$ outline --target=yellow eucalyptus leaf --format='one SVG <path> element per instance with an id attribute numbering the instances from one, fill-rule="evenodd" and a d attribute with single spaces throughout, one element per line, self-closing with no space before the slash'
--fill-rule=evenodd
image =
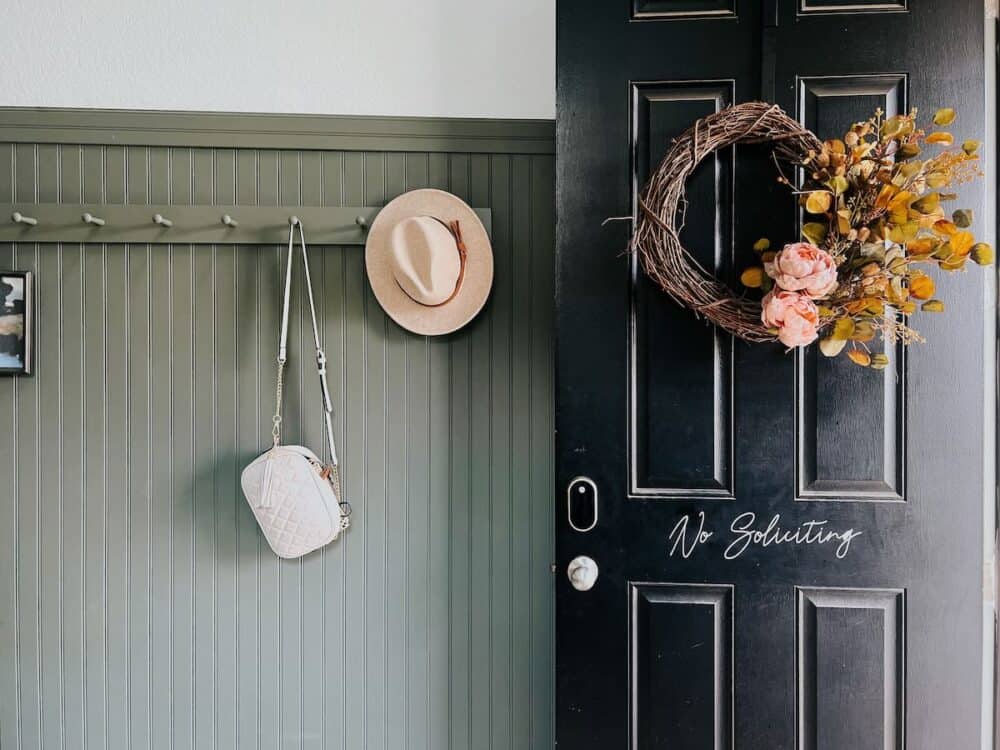
<path id="1" fill-rule="evenodd" d="M 950 272 L 962 270 L 966 263 L 968 257 L 958 257 L 954 259 L 942 261 L 939 263 L 939 267 L 943 270 Z"/>
<path id="2" fill-rule="evenodd" d="M 846 340 L 840 339 L 827 338 L 821 340 L 819 343 L 819 348 L 822 354 L 828 357 L 835 357 L 840 354 L 846 345 Z"/>
<path id="3" fill-rule="evenodd" d="M 870 304 L 866 307 L 866 311 L 872 314 L 877 316 L 881 316 L 884 312 L 885 306 L 883 300 L 876 300 Z"/>
<path id="4" fill-rule="evenodd" d="M 920 154 L 921 150 L 916 143 L 908 143 L 901 146 L 898 151 L 898 157 L 905 159 L 910 159 Z"/>
<path id="5" fill-rule="evenodd" d="M 909 291 L 911 296 L 921 300 L 926 300 L 931 298 L 935 291 L 935 284 L 933 279 L 928 276 L 921 274 L 911 278 L 909 282 Z"/>
<path id="6" fill-rule="evenodd" d="M 950 244 L 952 249 L 952 253 L 959 256 L 966 256 L 971 250 L 975 242 L 975 239 L 972 233 L 967 231 L 959 231 L 950 237 Z"/>
<path id="7" fill-rule="evenodd" d="M 902 285 L 902 279 L 898 276 L 891 279 L 889 287 L 887 291 L 889 300 L 892 304 L 897 305 L 907 300 L 908 292 Z"/>
<path id="8" fill-rule="evenodd" d="M 945 242 L 937 247 L 932 254 L 935 258 L 942 260 L 947 260 L 953 256 L 954 252 L 950 242 Z"/>
<path id="9" fill-rule="evenodd" d="M 893 197 L 898 192 L 898 188 L 894 185 L 890 184 L 885 184 L 881 189 L 875 203 L 875 208 L 879 210 L 884 210 L 888 208 L 889 204 Z"/>
<path id="10" fill-rule="evenodd" d="M 849 187 L 849 183 L 845 177 L 841 175 L 837 175 L 830 179 L 827 184 L 836 195 L 841 195 L 847 191 Z"/>
<path id="11" fill-rule="evenodd" d="M 822 214 L 829 210 L 832 202 L 833 197 L 831 193 L 824 191 L 813 191 L 807 196 L 805 207 L 808 212 L 814 214 Z"/>
<path id="12" fill-rule="evenodd" d="M 871 363 L 871 357 L 865 352 L 858 349 L 853 349 L 848 352 L 848 356 L 852 362 L 860 366 L 865 367 L 869 366 Z"/>
<path id="13" fill-rule="evenodd" d="M 872 369 L 881 370 L 886 368 L 889 364 L 889 357 L 883 353 L 877 353 L 871 356 L 871 362 L 870 366 Z"/>
<path id="14" fill-rule="evenodd" d="M 932 299 L 925 302 L 921 305 L 921 310 L 925 312 L 943 312 L 945 308 L 943 301 Z"/>
<path id="15" fill-rule="evenodd" d="M 954 138 L 952 134 L 944 131 L 938 131 L 928 135 L 925 139 L 927 143 L 932 144 L 952 145 L 954 142 Z"/>
<path id="16" fill-rule="evenodd" d="M 852 155 L 855 161 L 859 161 L 863 158 L 869 155 L 875 146 L 875 142 L 868 142 L 860 144 L 856 147 L 852 148 Z M 868 171 L 869 167 L 864 169 Z"/>
<path id="17" fill-rule="evenodd" d="M 905 315 L 912 315 L 916 310 L 916 303 L 912 301 L 906 301 L 897 306 L 900 312 Z"/>
<path id="18" fill-rule="evenodd" d="M 873 325 L 869 321 L 862 320 L 856 324 L 854 332 L 850 337 L 851 341 L 868 342 L 875 338 L 876 332 Z"/>
<path id="19" fill-rule="evenodd" d="M 834 311 L 832 308 L 822 305 L 817 305 L 817 310 L 820 317 L 826 318 L 834 316 Z"/>
<path id="20" fill-rule="evenodd" d="M 753 249 L 758 252 L 762 252 L 767 250 L 770 248 L 771 244 L 768 238 L 764 237 L 757 240 L 753 245 Z"/>
<path id="21" fill-rule="evenodd" d="M 827 225 L 816 222 L 810 222 L 803 225 L 801 232 L 803 236 L 813 244 L 818 246 L 821 245 L 827 234 Z"/>
<path id="22" fill-rule="evenodd" d="M 978 151 L 981 145 L 980 141 L 971 139 L 963 142 L 962 149 L 968 156 L 974 156 Z"/>
<path id="23" fill-rule="evenodd" d="M 929 188 L 936 189 L 942 188 L 951 183 L 951 174 L 947 171 L 938 171 L 927 174 L 926 181 Z"/>
<path id="24" fill-rule="evenodd" d="M 911 207 L 922 214 L 932 214 L 939 210 L 940 206 L 940 195 L 936 192 L 932 192 L 922 197 L 912 203 Z"/>
<path id="25" fill-rule="evenodd" d="M 841 209 L 837 211 L 838 232 L 843 235 L 847 235 L 851 230 L 851 211 L 848 209 Z"/>
<path id="26" fill-rule="evenodd" d="M 900 190 L 892 196 L 888 204 L 889 210 L 895 210 L 900 207 L 908 207 L 909 205 L 915 198 L 914 194 L 907 190 Z"/>
<path id="27" fill-rule="evenodd" d="M 849 318 L 840 318 L 834 325 L 829 338 L 836 340 L 846 340 L 852 336 L 856 327 L 853 319 Z"/>
<path id="28" fill-rule="evenodd" d="M 743 285 L 749 288 L 760 288 L 763 282 L 764 276 L 764 269 L 758 266 L 753 266 L 744 270 L 740 276 L 740 280 Z"/>
<path id="29" fill-rule="evenodd" d="M 909 219 L 909 206 L 915 196 L 910 191 L 902 190 L 894 196 L 890 201 L 888 207 L 890 214 L 890 220 L 895 224 L 903 224 Z"/>
<path id="30" fill-rule="evenodd" d="M 991 245 L 987 243 L 978 243 L 972 247 L 971 256 L 974 262 L 982 266 L 991 265 L 994 261 L 994 251 Z"/>
<path id="31" fill-rule="evenodd" d="M 937 110 L 933 118 L 933 123 L 938 126 L 948 126 L 954 122 L 956 115 L 955 109 L 949 108 L 943 108 Z"/>
<path id="32" fill-rule="evenodd" d="M 884 138 L 895 138 L 903 134 L 905 128 L 904 124 L 905 120 L 902 116 L 896 115 L 885 120 L 882 125 L 881 133 Z"/>

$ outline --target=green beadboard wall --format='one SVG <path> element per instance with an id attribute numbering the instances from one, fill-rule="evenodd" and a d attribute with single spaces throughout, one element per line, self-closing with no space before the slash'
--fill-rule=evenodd
<path id="1" fill-rule="evenodd" d="M 553 741 L 553 460 L 552 456 L 554 169 L 552 124 L 309 118 L 319 135 L 299 151 L 303 120 L 228 116 L 225 129 L 210 127 L 223 116 L 18 110 L 0 115 L 0 202 L 379 206 L 408 188 L 442 187 L 491 212 L 497 280 L 487 309 L 467 330 L 434 340 L 406 333 L 387 318 L 367 287 L 361 246 L 315 247 L 311 252 L 348 496 L 356 512 L 347 537 L 300 561 L 279 561 L 266 546 L 239 490 L 240 468 L 269 445 L 282 252 L 277 246 L 0 243 L 0 268 L 33 270 L 36 276 L 36 375 L 0 382 L 0 748 L 323 748 L 407 750 L 551 748 Z M 286 440 L 323 446 L 305 305 L 298 296 L 286 401 Z"/>

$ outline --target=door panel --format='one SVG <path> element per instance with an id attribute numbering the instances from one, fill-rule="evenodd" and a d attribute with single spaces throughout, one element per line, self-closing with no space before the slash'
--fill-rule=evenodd
<path id="1" fill-rule="evenodd" d="M 587 532 L 572 529 L 563 502 L 557 503 L 557 731 L 559 748 L 802 750 L 876 748 L 978 748 L 982 700 L 982 505 L 986 430 L 992 430 L 993 388 L 983 383 L 985 322 L 993 301 L 984 277 L 970 273 L 938 280 L 948 313 L 919 320 L 928 345 L 890 352 L 892 365 L 880 373 L 805 351 L 786 356 L 778 346 L 748 346 L 710 327 L 657 291 L 631 257 L 623 257 L 630 225 L 604 219 L 637 213 L 639 190 L 674 138 L 698 118 L 734 103 L 768 96 L 822 137 L 834 137 L 879 106 L 888 113 L 955 105 L 963 137 L 984 137 L 982 7 L 971 0 L 906 8 L 894 3 L 781 0 L 775 3 L 558 0 L 557 497 L 576 476 L 592 479 L 598 494 L 598 522 Z M 765 148 L 740 145 L 701 163 L 689 179 L 683 243 L 701 264 L 732 284 L 762 235 L 779 244 L 796 238 L 801 219 Z M 563 571 L 577 554 L 593 557 L 601 571 L 590 591 L 574 590 Z M 981 184 L 963 186 L 961 204 L 982 213 L 984 191 Z M 926 50 L 941 48 L 950 52 L 930 65 Z"/>
<path id="2" fill-rule="evenodd" d="M 632 19 L 638 20 L 684 19 L 691 20 L 702 18 L 736 18 L 736 0 L 632 0 Z"/>
<path id="3" fill-rule="evenodd" d="M 630 448 L 633 495 L 732 497 L 732 339 L 725 333 L 708 327 L 675 305 L 662 305 L 662 294 L 639 269 L 637 259 L 630 255 L 631 281 L 630 394 L 632 398 Z M 635 161 L 632 183 L 638 189 L 663 157 L 671 139 L 682 132 L 692 120 L 718 111 L 733 103 L 733 81 L 705 82 L 633 83 L 633 131 L 631 148 Z M 733 175 L 733 152 L 729 150 L 705 161 L 690 179 L 687 224 L 682 235 L 698 262 L 721 276 L 732 276 L 733 263 L 732 211 L 721 209 L 731 203 Z M 675 418 L 680 403 L 685 403 L 685 421 L 679 424 Z M 656 449 L 670 442 L 676 447 L 669 452 Z"/>
<path id="4" fill-rule="evenodd" d="M 633 723 L 632 747 L 636 750 L 650 748 L 697 747 L 720 750 L 729 746 L 732 729 L 732 691 L 733 591 L 731 586 L 632 583 L 630 590 L 631 610 L 631 652 Z"/>
<path id="5" fill-rule="evenodd" d="M 903 715 L 905 634 L 904 621 L 904 594 L 903 590 L 799 588 L 797 592 L 796 636 L 798 648 L 796 675 L 799 750 L 896 750 L 903 747 Z"/>
<path id="6" fill-rule="evenodd" d="M 907 10 L 907 0 L 856 0 L 852 2 L 847 0 L 800 0 L 799 10 L 800 14 L 830 14 L 898 12 Z"/>
<path id="7" fill-rule="evenodd" d="M 877 374 L 857 367 L 845 358 L 825 358 L 813 347 L 796 354 L 798 379 L 797 410 L 798 499 L 823 500 L 903 500 L 904 473 L 904 412 L 906 350 L 897 346 L 889 366 Z M 864 75 L 803 77 L 797 80 L 799 121 L 815 132 L 834 137 L 849 123 L 866 119 L 879 107 L 889 116 L 907 111 L 905 74 L 868 74 Z M 865 409 L 844 409 L 845 403 L 865 403 Z M 872 342 L 872 352 L 884 351 L 882 342 Z"/>

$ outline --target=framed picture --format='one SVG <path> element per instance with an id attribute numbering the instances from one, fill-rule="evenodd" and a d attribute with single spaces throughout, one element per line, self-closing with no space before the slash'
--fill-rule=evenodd
<path id="1" fill-rule="evenodd" d="M 31 272 L 7 271 L 0 271 L 0 375 L 13 374 L 30 374 L 32 366 L 32 276 Z"/>

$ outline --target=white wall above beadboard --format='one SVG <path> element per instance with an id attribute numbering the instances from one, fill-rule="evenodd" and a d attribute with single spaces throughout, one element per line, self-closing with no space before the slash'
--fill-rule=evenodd
<path id="1" fill-rule="evenodd" d="M 555 0 L 287 0 L 160 0 L 156 2 L 116 0 L 5 0 L 4 22 L 0 26 L 0 106 L 82 107 L 360 115 L 553 118 L 555 109 Z"/>

